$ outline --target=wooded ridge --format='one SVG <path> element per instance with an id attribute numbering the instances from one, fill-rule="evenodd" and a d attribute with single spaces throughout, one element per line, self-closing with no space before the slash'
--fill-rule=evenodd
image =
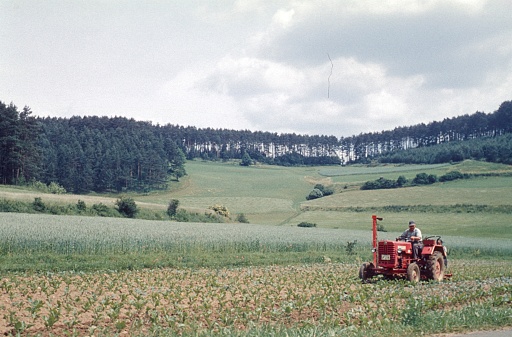
<path id="1" fill-rule="evenodd" d="M 102 117 L 94 116 L 63 118 L 46 118 L 34 117 L 29 107 L 25 107 L 20 111 L 13 103 L 6 105 L 0 101 L 0 184 L 23 184 L 35 180 L 47 183 L 56 182 L 67 190 L 77 193 L 137 190 L 142 191 L 166 188 L 170 180 L 177 180 L 186 174 L 185 159 L 222 160 L 241 159 L 245 156 L 262 163 L 280 165 L 334 165 L 375 161 L 394 163 L 438 163 L 468 159 L 475 159 L 512 164 L 512 101 L 503 102 L 495 112 L 488 114 L 482 112 L 406 127 L 400 127 L 390 130 L 338 138 L 334 136 L 285 134 L 257 131 L 186 127 L 168 124 L 162 126 L 123 117 Z"/>

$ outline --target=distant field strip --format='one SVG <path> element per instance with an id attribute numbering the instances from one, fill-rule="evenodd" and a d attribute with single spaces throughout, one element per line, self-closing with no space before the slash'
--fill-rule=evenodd
<path id="1" fill-rule="evenodd" d="M 418 165 L 393 165 L 370 167 L 351 166 L 345 167 L 333 167 L 321 168 L 318 173 L 323 176 L 333 177 L 336 176 L 359 175 L 364 174 L 375 174 L 388 173 L 399 172 L 397 173 L 415 171 L 422 172 L 435 169 L 446 167 L 452 165 L 444 163 L 446 164 Z"/>
<path id="2" fill-rule="evenodd" d="M 431 186 L 411 187 L 395 189 L 391 189 L 367 191 L 352 191 L 349 193 L 341 193 L 326 197 L 301 203 L 302 208 L 315 209 L 330 209 L 348 207 L 380 207 L 394 205 L 454 205 L 458 204 L 491 205 L 495 206 L 504 205 L 510 205 L 512 198 L 512 189 L 510 185 L 512 178 L 505 181 L 508 185 L 503 185 L 499 187 L 490 188 L 481 186 L 481 187 L 470 188 L 469 183 L 465 186 L 460 188 L 455 185 Z M 477 180 L 473 183 L 478 184 Z M 503 178 L 501 181 L 505 182 Z"/>
<path id="3" fill-rule="evenodd" d="M 233 209 L 238 212 L 255 213 L 289 212 L 293 212 L 294 210 L 292 200 L 275 198 L 253 197 L 183 197 L 179 200 L 188 207 L 200 209 L 206 209 L 210 206 L 217 204 L 226 206 L 229 210 Z"/>

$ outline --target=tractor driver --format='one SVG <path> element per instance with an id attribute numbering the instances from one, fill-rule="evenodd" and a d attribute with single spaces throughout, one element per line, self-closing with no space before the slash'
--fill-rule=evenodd
<path id="1" fill-rule="evenodd" d="M 416 227 L 416 223 L 413 220 L 409 221 L 409 228 L 403 232 L 399 238 L 399 239 L 409 241 L 412 243 L 412 247 L 413 255 L 414 258 L 418 258 L 420 255 L 421 249 L 423 248 L 422 239 L 422 234 L 420 229 Z"/>

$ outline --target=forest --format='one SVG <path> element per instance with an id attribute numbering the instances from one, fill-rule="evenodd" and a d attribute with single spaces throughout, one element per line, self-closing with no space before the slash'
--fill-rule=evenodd
<path id="1" fill-rule="evenodd" d="M 159 125 L 122 117 L 76 116 L 69 118 L 34 117 L 29 107 L 25 106 L 21 111 L 13 103 L 7 104 L 0 101 L 0 184 L 23 185 L 35 180 L 47 184 L 56 183 L 73 193 L 138 191 L 142 192 L 157 189 L 165 189 L 172 180 L 178 180 L 186 174 L 185 165 L 186 159 L 218 160 L 247 159 L 267 164 L 291 166 L 302 165 L 339 165 L 376 162 L 387 163 L 433 163 L 454 162 L 470 159 L 512 164 L 512 101 L 504 101 L 494 113 L 477 112 L 430 123 L 399 127 L 390 130 L 338 138 L 334 136 L 285 134 L 257 131 L 185 127 L 171 124 Z"/>

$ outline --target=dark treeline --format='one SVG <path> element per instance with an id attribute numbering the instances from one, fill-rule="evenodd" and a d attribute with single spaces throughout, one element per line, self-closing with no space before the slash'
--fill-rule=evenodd
<path id="1" fill-rule="evenodd" d="M 23 184 L 35 179 L 46 183 L 57 182 L 69 191 L 81 193 L 92 191 L 100 192 L 133 190 L 142 191 L 167 187 L 169 179 L 177 179 L 186 174 L 184 166 L 185 159 L 223 160 L 240 159 L 248 154 L 252 160 L 264 163 L 280 165 L 336 165 L 375 160 L 392 163 L 436 163 L 462 160 L 471 158 L 511 164 L 512 136 L 512 100 L 502 103 L 497 111 L 487 114 L 481 112 L 408 127 L 398 127 L 393 130 L 356 135 L 339 139 L 334 136 L 317 136 L 217 129 L 176 126 L 169 124 L 162 126 L 120 117 L 102 117 L 38 118 L 31 116 L 31 110 L 27 106 L 20 112 L 14 104 L 6 105 L 0 101 L 0 184 Z"/>
<path id="2" fill-rule="evenodd" d="M 263 132 L 239 131 L 219 129 L 197 129 L 193 127 L 164 126 L 165 132 L 173 135 L 189 159 L 200 158 L 207 160 L 218 160 L 241 159 L 244 153 L 248 153 L 252 159 L 266 164 L 287 165 L 327 165 L 357 163 L 364 163 L 376 159 L 383 162 L 418 163 L 435 163 L 473 159 L 482 159 L 495 162 L 510 163 L 511 157 L 506 155 L 512 147 L 509 137 L 501 137 L 512 131 L 512 100 L 502 103 L 497 111 L 487 114 L 482 112 L 451 118 L 447 118 L 440 122 L 435 121 L 430 123 L 406 127 L 398 127 L 393 130 L 355 135 L 338 139 L 333 136 L 316 136 Z M 472 140 L 482 140 L 481 144 L 477 141 L 465 144 Z"/>
<path id="3" fill-rule="evenodd" d="M 20 113 L 13 104 L 7 105 L 0 102 L 0 183 L 21 185 L 34 181 L 40 181 L 47 184 L 56 182 L 69 191 L 80 193 L 91 192 L 126 191 L 130 190 L 143 191 L 167 187 L 169 179 L 178 179 L 185 174 L 185 156 L 171 135 L 167 135 L 156 127 L 146 122 L 138 122 L 124 118 L 91 117 L 53 118 L 34 118 L 27 106 Z"/>
<path id="4" fill-rule="evenodd" d="M 125 118 L 89 117 L 73 117 L 69 119 L 57 118 L 36 119 L 41 128 L 37 144 L 41 155 L 38 179 L 46 183 L 56 181 L 68 190 L 78 193 L 93 191 L 99 192 L 132 190 L 143 191 L 166 188 L 170 177 L 178 179 L 185 174 L 185 156 L 171 135 L 165 135 L 150 123 L 133 121 Z"/>
<path id="5" fill-rule="evenodd" d="M 393 130 L 374 133 L 369 133 L 341 139 L 340 143 L 343 159 L 347 162 L 365 162 L 371 159 L 380 158 L 388 162 L 415 163 L 424 163 L 458 161 L 465 159 L 485 159 L 490 161 L 505 162 L 511 159 L 493 153 L 503 151 L 503 146 L 511 148 L 510 139 L 493 140 L 485 141 L 486 147 L 482 146 L 479 152 L 464 148 L 470 145 L 461 145 L 468 140 L 494 138 L 510 133 L 512 129 L 512 101 L 507 101 L 502 103 L 497 111 L 489 114 L 478 112 L 471 115 L 465 115 L 452 118 L 446 118 L 440 122 L 435 121 L 428 124 L 420 124 L 408 127 L 398 127 Z M 433 147 L 431 146 L 452 143 L 453 146 Z M 473 142 L 472 147 L 479 142 Z M 411 152 L 405 150 L 416 149 Z"/>
<path id="6" fill-rule="evenodd" d="M 472 139 L 465 141 L 454 141 L 433 146 L 413 148 L 406 150 L 401 150 L 385 153 L 375 158 L 381 163 L 427 164 L 433 164 L 451 162 L 459 162 L 467 159 L 482 160 L 490 162 L 502 163 L 512 165 L 512 133 L 505 134 L 493 137 Z"/>

